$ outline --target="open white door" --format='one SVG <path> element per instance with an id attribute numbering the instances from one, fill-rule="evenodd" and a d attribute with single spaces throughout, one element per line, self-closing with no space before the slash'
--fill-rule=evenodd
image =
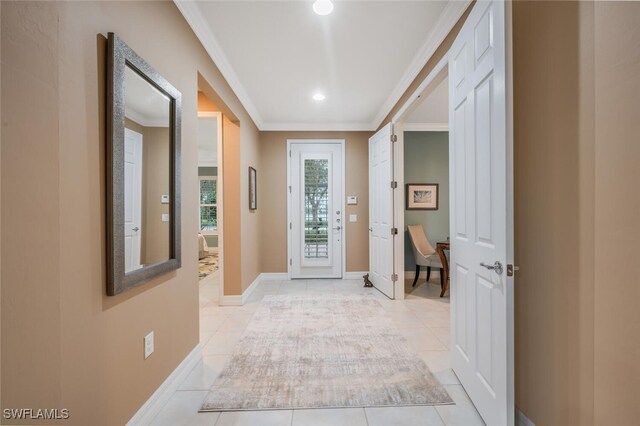
<path id="1" fill-rule="evenodd" d="M 393 163 L 392 124 L 388 124 L 369 139 L 369 206 L 370 236 L 369 240 L 370 262 L 370 279 L 374 286 L 390 298 L 395 298 L 394 285 L 398 277 L 394 273 L 394 248 L 393 191 L 391 183 L 393 179 Z"/>
<path id="2" fill-rule="evenodd" d="M 129 129 L 125 128 L 125 141 L 124 188 L 124 216 L 125 254 L 125 273 L 137 269 L 141 268 L 141 237 L 142 233 L 141 226 L 142 190 L 142 151 L 143 135 Z"/>
<path id="3" fill-rule="evenodd" d="M 451 200 L 450 211 L 451 235 L 452 367 L 486 423 L 497 426 L 514 424 L 513 321 L 513 280 L 512 276 L 513 246 L 512 140 L 507 131 L 506 39 L 505 2 L 477 1 L 450 51 L 449 63 L 450 87 L 450 172 Z"/>

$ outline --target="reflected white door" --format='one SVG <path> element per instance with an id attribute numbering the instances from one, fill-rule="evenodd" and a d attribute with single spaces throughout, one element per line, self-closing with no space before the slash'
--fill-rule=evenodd
<path id="1" fill-rule="evenodd" d="M 373 285 L 390 298 L 395 298 L 394 289 L 393 271 L 394 261 L 394 235 L 392 235 L 393 221 L 393 191 L 391 184 L 393 173 L 392 125 L 388 124 L 369 139 L 369 237 L 370 265 L 369 278 Z"/>
<path id="2" fill-rule="evenodd" d="M 289 211 L 290 215 L 289 232 L 290 274 L 292 278 L 342 278 L 344 219 L 342 210 L 344 165 L 343 164 L 344 141 L 328 142 L 289 141 Z"/>
<path id="3" fill-rule="evenodd" d="M 142 155 L 143 135 L 129 129 L 125 128 L 125 152 L 124 173 L 125 177 L 124 182 L 124 214 L 125 254 L 125 273 L 137 269 L 141 267 L 140 251 L 141 247 L 141 237 L 142 233 L 141 226 L 142 188 Z"/>
<path id="4" fill-rule="evenodd" d="M 513 375 L 513 278 L 507 275 L 507 264 L 513 261 L 512 142 L 507 133 L 507 107 L 505 26 L 505 3 L 500 1 L 491 2 L 477 1 L 450 50 L 449 65 L 450 103 L 450 161 L 451 203 L 450 207 L 451 245 L 452 367 L 486 423 L 497 426 L 514 424 Z"/>

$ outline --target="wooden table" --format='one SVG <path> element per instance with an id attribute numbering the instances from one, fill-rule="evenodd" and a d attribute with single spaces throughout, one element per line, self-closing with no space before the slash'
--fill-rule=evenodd
<path id="1" fill-rule="evenodd" d="M 439 242 L 437 244 L 436 250 L 440 258 L 443 267 L 441 270 L 443 274 L 440 297 L 444 297 L 445 293 L 449 287 L 449 263 L 447 258 L 445 254 L 445 250 L 450 251 L 450 242 L 448 239 L 447 241 Z"/>

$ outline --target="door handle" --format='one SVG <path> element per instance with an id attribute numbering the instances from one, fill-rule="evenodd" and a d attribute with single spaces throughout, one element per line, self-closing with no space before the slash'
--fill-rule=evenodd
<path id="1" fill-rule="evenodd" d="M 374 228 L 370 227 L 367 229 L 371 232 L 373 232 L 373 229 Z"/>
<path id="2" fill-rule="evenodd" d="M 139 231 L 139 228 L 138 227 L 134 227 L 133 229 L 132 227 L 132 231 L 137 232 Z"/>
<path id="3" fill-rule="evenodd" d="M 341 226 L 336 226 L 338 227 L 332 228 L 335 230 L 341 230 Z"/>
<path id="4" fill-rule="evenodd" d="M 499 261 L 495 261 L 494 265 L 488 265 L 483 262 L 480 263 L 480 265 L 486 268 L 486 269 L 495 271 L 498 275 L 502 275 L 503 271 L 503 266 Z"/>

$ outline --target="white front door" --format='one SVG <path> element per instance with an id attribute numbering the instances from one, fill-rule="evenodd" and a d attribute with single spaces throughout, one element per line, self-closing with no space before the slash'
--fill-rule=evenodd
<path id="1" fill-rule="evenodd" d="M 125 251 L 125 273 L 137 269 L 141 268 L 141 239 L 142 231 L 141 218 L 142 196 L 142 155 L 143 135 L 129 129 L 125 128 L 125 140 L 124 187 L 124 219 Z"/>
<path id="2" fill-rule="evenodd" d="M 513 262 L 512 142 L 507 132 L 506 40 L 505 3 L 500 1 L 489 2 L 478 0 L 450 50 L 449 63 L 450 109 L 450 187 L 451 257 L 450 261 L 452 321 L 452 367 L 486 423 L 497 426 L 514 424 L 513 319 L 513 278 L 507 274 L 507 265 Z"/>
<path id="3" fill-rule="evenodd" d="M 289 228 L 290 278 L 342 278 L 344 221 L 343 212 L 343 178 L 344 170 L 343 157 L 344 141 L 289 141 L 289 209 L 290 215 Z"/>
<path id="4" fill-rule="evenodd" d="M 369 278 L 374 286 L 390 298 L 395 298 L 393 274 L 394 258 L 394 237 L 392 230 L 394 225 L 393 214 L 393 190 L 391 184 L 393 177 L 392 125 L 388 124 L 369 139 L 369 225 L 370 236 L 369 240 L 370 262 Z"/>

